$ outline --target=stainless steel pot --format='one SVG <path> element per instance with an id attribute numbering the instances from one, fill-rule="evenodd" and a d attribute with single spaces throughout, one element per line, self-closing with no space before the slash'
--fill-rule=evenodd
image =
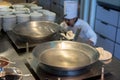
<path id="1" fill-rule="evenodd" d="M 40 42 L 48 41 L 53 39 L 53 35 L 57 32 L 58 32 L 61 27 L 57 24 L 52 22 L 46 21 L 30 21 L 32 22 L 27 22 L 16 25 L 13 29 L 13 31 L 16 35 L 20 36 L 23 40 L 26 40 L 26 42 L 29 41 L 27 42 L 32 41 L 30 42 L 35 41 L 42 41 Z"/>
<path id="2" fill-rule="evenodd" d="M 71 41 L 50 41 L 52 42 L 47 42 L 40 44 L 33 49 L 33 52 L 32 52 L 36 59 L 37 58 L 39 60 L 40 64 L 39 63 L 40 68 L 41 68 L 53 74 L 58 74 L 60 70 L 61 71 L 69 71 L 71 72 L 65 72 L 68 73 L 70 76 L 72 72 L 71 71 L 75 71 L 82 70 L 87 67 L 91 65 L 97 61 L 98 61 L 99 55 L 98 51 L 94 48 L 89 45 L 88 45 L 84 43 L 75 42 Z"/>

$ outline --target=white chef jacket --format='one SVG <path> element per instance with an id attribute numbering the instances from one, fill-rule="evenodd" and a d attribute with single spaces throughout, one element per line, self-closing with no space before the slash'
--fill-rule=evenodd
<path id="1" fill-rule="evenodd" d="M 81 38 L 83 39 L 81 40 L 89 41 L 87 40 L 91 40 L 94 44 L 95 45 L 97 41 L 97 36 L 95 32 L 93 30 L 88 23 L 80 19 L 78 19 L 74 25 L 73 27 L 69 27 L 65 22 L 64 20 L 60 25 L 60 26 L 65 28 L 65 29 L 69 31 L 70 30 L 74 31 L 73 32 L 73 33 L 77 33 L 76 32 L 78 28 L 81 29 L 79 36 Z"/>

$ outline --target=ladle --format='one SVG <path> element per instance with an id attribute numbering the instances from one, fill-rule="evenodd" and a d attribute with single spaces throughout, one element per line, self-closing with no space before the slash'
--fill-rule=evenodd
<path id="1" fill-rule="evenodd" d="M 32 76 L 32 74 L 18 74 L 16 75 L 23 76 Z"/>

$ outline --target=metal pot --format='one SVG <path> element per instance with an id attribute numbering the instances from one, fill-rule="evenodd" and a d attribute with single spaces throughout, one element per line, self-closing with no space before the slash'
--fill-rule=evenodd
<path id="1" fill-rule="evenodd" d="M 82 73 L 77 71 L 81 71 L 85 71 L 83 70 L 87 68 L 85 67 L 88 67 L 97 61 L 98 61 L 99 55 L 98 51 L 94 48 L 87 44 L 83 43 L 76 42 L 70 41 L 50 41 L 52 42 L 47 42 L 40 44 L 34 48 L 32 54 L 33 52 L 33 54 L 39 61 L 40 62 L 39 67 L 46 71 L 50 73 L 59 75 L 59 74 L 64 76 L 65 75 L 74 75 Z M 61 72 L 65 73 L 67 74 L 61 74 Z M 73 72 L 78 72 L 76 73 Z"/>
<path id="2" fill-rule="evenodd" d="M 30 21 L 32 22 L 27 22 L 16 25 L 13 29 L 13 33 L 14 33 L 22 38 L 24 41 L 29 42 L 34 42 L 38 41 L 41 42 L 53 40 L 53 35 L 60 30 L 61 27 L 57 24 L 52 22 L 46 21 Z"/>

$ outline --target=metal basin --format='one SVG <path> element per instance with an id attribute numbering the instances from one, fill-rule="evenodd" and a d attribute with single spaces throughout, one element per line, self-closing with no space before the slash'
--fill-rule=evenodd
<path id="1" fill-rule="evenodd" d="M 61 71 L 59 70 L 63 71 L 67 71 L 82 70 L 87 67 L 91 65 L 97 61 L 98 61 L 99 55 L 98 51 L 94 48 L 87 44 L 83 43 L 76 42 L 70 41 L 50 41 L 52 42 L 47 42 L 40 44 L 33 49 L 33 55 L 39 60 L 40 64 L 39 66 L 45 70 L 47 71 L 52 70 Z M 56 72 L 53 74 L 57 74 L 58 72 L 53 71 Z"/>
<path id="2" fill-rule="evenodd" d="M 52 22 L 46 21 L 30 21 L 32 22 L 27 22 L 16 25 L 13 29 L 13 32 L 22 38 L 27 41 L 41 41 L 39 40 L 44 41 L 48 41 L 53 39 L 52 36 L 57 32 L 58 32 L 61 27 L 57 24 Z"/>

